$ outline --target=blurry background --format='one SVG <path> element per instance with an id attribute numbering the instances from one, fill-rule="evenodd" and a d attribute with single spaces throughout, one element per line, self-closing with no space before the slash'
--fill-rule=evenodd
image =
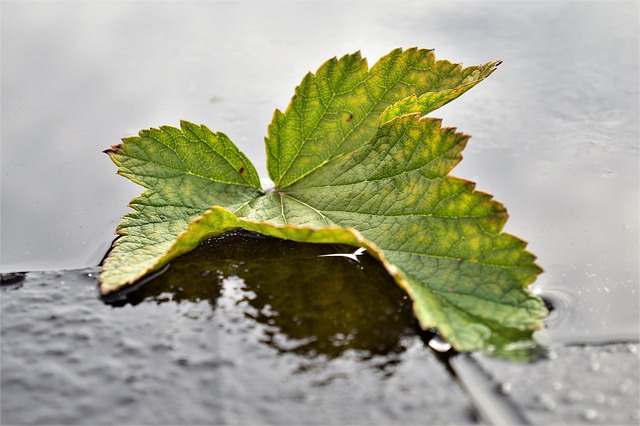
<path id="1" fill-rule="evenodd" d="M 461 98 L 432 114 L 473 137 L 454 175 L 469 178 L 506 205 L 511 215 L 506 230 L 528 241 L 545 272 L 533 287 L 559 307 L 549 321 L 551 338 L 565 342 L 638 340 L 639 58 L 639 4 L 635 1 L 348 2 L 328 1 L 307 2 L 3 1 L 1 7 L 1 272 L 79 268 L 98 264 L 113 239 L 115 228 L 128 203 L 142 189 L 115 175 L 116 168 L 101 151 L 143 128 L 176 124 L 183 118 L 226 133 L 254 163 L 262 176 L 266 177 L 263 139 L 275 108 L 285 109 L 296 85 L 307 71 L 313 71 L 328 58 L 360 50 L 371 64 L 395 47 L 435 48 L 437 57 L 470 65 L 497 59 L 504 61 L 495 74 Z"/>

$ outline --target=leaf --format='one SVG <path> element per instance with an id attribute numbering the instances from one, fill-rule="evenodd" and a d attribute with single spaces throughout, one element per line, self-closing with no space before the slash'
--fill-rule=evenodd
<path id="1" fill-rule="evenodd" d="M 120 236 L 103 265 L 100 280 L 101 292 L 105 294 L 116 290 L 125 284 L 131 284 L 148 273 L 161 267 L 170 259 L 165 253 L 174 245 L 176 239 L 189 225 L 213 205 L 223 206 L 232 209 L 252 199 L 261 194 L 259 179 L 254 167 L 223 133 L 212 133 L 207 127 L 181 122 L 181 130 L 166 126 L 161 128 L 141 131 L 139 136 L 124 139 L 122 144 L 113 147 L 107 151 L 114 162 L 119 168 L 118 173 L 147 188 L 145 192 L 129 204 L 135 211 L 126 215 L 116 231 Z"/>
<path id="2" fill-rule="evenodd" d="M 369 70 L 365 59 L 361 58 L 360 53 L 345 56 L 339 60 L 333 58 L 320 67 L 315 74 L 307 74 L 297 89 L 290 105 L 284 114 L 276 110 L 266 141 L 269 175 L 278 188 L 288 186 L 333 158 L 347 153 L 368 142 L 375 133 L 383 110 L 397 101 L 412 96 L 421 95 L 420 113 L 424 115 L 456 98 L 493 72 L 499 62 L 491 62 L 480 67 L 471 67 L 464 69 L 458 64 L 453 64 L 447 61 L 436 61 L 433 51 L 414 49 L 404 51 L 397 49 L 381 59 Z M 390 110 L 386 115 L 391 117 L 394 113 Z"/>
<path id="3" fill-rule="evenodd" d="M 225 135 L 183 121 L 180 129 L 165 127 L 144 131 L 108 151 L 121 174 L 148 189 L 131 203 L 135 211 L 126 215 L 117 232 L 121 235 L 104 263 L 100 279 L 102 294 L 113 292 L 166 265 L 172 259 L 198 246 L 205 239 L 239 228 L 293 241 L 347 244 L 366 248 L 412 298 L 416 315 L 422 327 L 438 329 L 458 351 L 481 349 L 502 354 L 519 354 L 536 348 L 531 336 L 547 312 L 541 300 L 525 289 L 541 271 L 523 241 L 501 231 L 508 216 L 503 206 L 484 193 L 475 191 L 473 183 L 447 175 L 459 160 L 469 137 L 441 125 L 441 121 L 423 116 L 461 95 L 493 72 L 498 62 L 467 68 L 445 61 L 436 61 L 431 50 L 394 50 L 369 69 L 359 53 L 329 60 L 315 73 L 306 75 L 285 112 L 276 111 L 266 139 L 268 170 L 276 188 L 263 192 L 254 168 Z"/>

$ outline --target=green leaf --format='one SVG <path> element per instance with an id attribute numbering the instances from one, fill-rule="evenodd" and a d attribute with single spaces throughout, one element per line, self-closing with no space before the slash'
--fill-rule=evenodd
<path id="1" fill-rule="evenodd" d="M 170 259 L 166 254 L 175 243 L 176 238 L 195 220 L 213 205 L 223 206 L 232 210 L 261 194 L 259 179 L 254 167 L 223 133 L 212 133 L 206 126 L 199 126 L 182 121 L 181 130 L 166 126 L 160 128 L 141 131 L 138 136 L 123 139 L 123 143 L 106 151 L 119 168 L 118 173 L 147 188 L 145 192 L 130 203 L 134 211 L 126 215 L 116 231 L 120 236 L 103 265 L 100 281 L 103 295 L 114 291 L 127 284 L 131 284 L 148 273 L 165 265 Z"/>
<path id="2" fill-rule="evenodd" d="M 339 60 L 333 58 L 320 67 L 315 74 L 307 74 L 298 88 L 286 112 L 276 111 L 266 140 L 269 175 L 278 188 L 288 186 L 329 161 L 351 151 L 368 142 L 375 133 L 382 113 L 388 107 L 399 100 L 420 95 L 419 107 L 414 109 L 424 115 L 458 97 L 494 71 L 499 62 L 491 62 L 479 67 L 462 68 L 459 64 L 453 64 L 448 61 L 436 61 L 432 51 L 413 48 L 405 51 L 397 49 L 381 59 L 369 70 L 366 60 L 357 53 L 345 56 Z M 394 114 L 401 111 L 388 110 L 385 121 Z"/>
<path id="3" fill-rule="evenodd" d="M 119 168 L 119 173 L 149 189 L 130 204 L 135 211 L 126 215 L 118 230 L 120 236 L 104 264 L 100 279 L 103 295 L 133 283 L 211 237 L 238 228 L 300 242 L 347 244 L 366 248 L 412 298 L 415 313 L 423 329 L 438 329 L 457 350 L 480 350 L 513 356 L 536 348 L 531 336 L 547 312 L 541 300 L 525 289 L 541 271 L 523 241 L 501 231 L 508 216 L 503 206 L 484 193 L 475 191 L 473 183 L 449 176 L 469 138 L 424 115 L 457 97 L 492 73 L 499 62 L 468 68 L 435 59 L 431 51 L 412 49 L 404 51 L 395 49 L 370 69 L 358 53 L 327 61 L 316 73 L 306 75 L 285 112 L 276 111 L 266 139 L 269 175 L 277 185 L 273 190 L 262 192 L 256 170 L 222 133 L 215 134 L 205 127 L 182 122 L 181 129 L 166 127 L 144 131 L 108 151 Z"/>

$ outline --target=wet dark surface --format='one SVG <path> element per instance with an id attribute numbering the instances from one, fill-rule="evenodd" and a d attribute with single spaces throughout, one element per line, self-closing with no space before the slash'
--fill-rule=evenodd
<path id="1" fill-rule="evenodd" d="M 444 355 L 436 354 L 424 342 L 430 338 L 417 329 L 406 297 L 374 260 L 363 254 L 355 261 L 343 256 L 317 257 L 344 252 L 348 247 L 298 244 L 254 236 L 234 235 L 210 242 L 173 263 L 165 273 L 118 302 L 105 303 L 97 295 L 96 268 L 67 272 L 29 273 L 2 286 L 2 424 L 241 424 L 476 424 L 472 408 L 444 364 Z"/>
<path id="2" fill-rule="evenodd" d="M 578 347 L 551 346 L 542 357 L 530 363 L 507 362 L 476 355 L 444 353 L 448 345 L 417 327 L 406 296 L 387 275 L 382 267 L 366 254 L 353 255 L 354 248 L 348 246 L 299 244 L 237 231 L 210 240 L 170 264 L 166 270 L 118 298 L 101 299 L 97 291 L 97 269 L 1 275 L 1 424 L 475 424 L 479 422 L 517 424 L 635 424 L 640 417 L 638 343 Z"/>
<path id="3" fill-rule="evenodd" d="M 534 363 L 525 365 L 506 363 L 479 355 L 473 355 L 481 366 L 486 370 L 493 381 L 497 382 L 501 393 L 518 407 L 526 421 L 532 424 L 607 424 L 624 425 L 638 424 L 640 420 L 640 359 L 638 353 L 640 346 L 636 343 L 620 343 L 598 346 L 588 346 L 580 345 L 554 348 L 543 358 Z"/>

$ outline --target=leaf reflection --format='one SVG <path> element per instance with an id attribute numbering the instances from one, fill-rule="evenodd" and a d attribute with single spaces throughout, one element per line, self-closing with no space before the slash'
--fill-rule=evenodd
<path id="1" fill-rule="evenodd" d="M 116 305 L 126 304 L 207 301 L 215 308 L 220 308 L 221 296 L 231 284 L 240 285 L 236 305 L 246 318 L 264 325 L 266 343 L 280 351 L 293 352 L 309 356 L 324 355 L 334 359 L 348 350 L 357 350 L 361 357 L 403 352 L 402 337 L 418 334 L 418 327 L 412 313 L 411 302 L 377 261 L 365 253 L 354 254 L 355 249 L 349 246 L 330 244 L 306 244 L 282 240 L 244 231 L 234 231 L 204 242 L 195 250 L 175 260 L 165 272 L 144 282 L 118 302 L 109 302 Z"/>

